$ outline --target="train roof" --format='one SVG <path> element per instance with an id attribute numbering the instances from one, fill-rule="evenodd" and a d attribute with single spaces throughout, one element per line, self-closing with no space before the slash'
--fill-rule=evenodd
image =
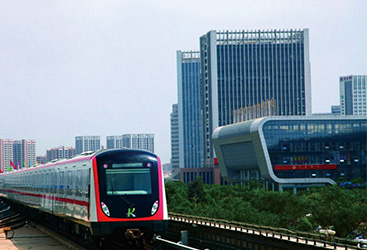
<path id="1" fill-rule="evenodd" d="M 3 173 L 1 174 L 9 174 L 17 172 L 24 172 L 51 167 L 52 167 L 63 164 L 67 164 L 76 162 L 85 161 L 91 160 L 94 156 L 101 155 L 112 152 L 121 151 L 140 152 L 144 153 L 149 154 L 152 156 L 156 156 L 155 154 L 145 150 L 137 149 L 123 148 L 121 149 L 104 149 L 96 151 L 90 151 L 84 152 L 69 159 L 55 159 L 47 163 L 29 167 L 27 168 L 23 168 Z"/>

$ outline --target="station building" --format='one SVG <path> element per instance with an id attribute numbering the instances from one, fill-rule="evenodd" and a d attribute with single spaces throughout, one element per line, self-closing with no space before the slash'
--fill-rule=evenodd
<path id="1" fill-rule="evenodd" d="M 294 191 L 306 189 L 310 186 L 317 186 L 337 183 L 337 180 L 352 180 L 360 177 L 367 181 L 367 167 L 366 162 L 367 152 L 367 116 L 334 116 L 271 116 L 242 122 L 217 128 L 213 134 L 213 141 L 218 163 L 222 177 L 231 182 L 243 182 L 253 180 L 262 180 L 266 188 L 280 191 L 290 189 Z"/>

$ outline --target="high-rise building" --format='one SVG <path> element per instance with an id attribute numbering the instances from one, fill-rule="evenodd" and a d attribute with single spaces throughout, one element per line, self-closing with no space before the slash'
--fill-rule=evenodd
<path id="1" fill-rule="evenodd" d="M 18 168 L 33 166 L 36 164 L 36 140 L 24 140 L 26 139 L 19 140 L 5 139 L 7 140 L 0 139 L 0 158 L 1 170 L 6 171 L 9 167 L 13 168 L 10 162 L 13 162 L 14 166 Z"/>
<path id="2" fill-rule="evenodd" d="M 80 154 L 84 152 L 91 151 L 95 151 L 100 150 L 101 147 L 100 142 L 100 136 L 76 136 L 75 139 L 75 153 L 76 155 Z"/>
<path id="3" fill-rule="evenodd" d="M 177 51 L 177 71 L 178 93 L 178 108 L 179 142 L 179 160 L 180 168 L 196 168 L 202 166 L 202 137 L 201 100 L 200 77 L 200 51 L 193 51 L 187 52 Z"/>
<path id="4" fill-rule="evenodd" d="M 25 165 L 26 148 L 27 150 L 25 140 L 14 140 L 13 145 L 13 160 L 14 164 L 18 167 L 23 167 L 21 166 Z"/>
<path id="5" fill-rule="evenodd" d="M 340 89 L 340 111 L 341 115 L 367 115 L 367 75 L 352 75 L 340 77 L 339 81 Z"/>
<path id="6" fill-rule="evenodd" d="M 108 136 L 106 137 L 106 141 L 107 149 L 115 149 L 122 148 L 122 135 L 117 135 L 119 136 Z"/>
<path id="7" fill-rule="evenodd" d="M 27 155 L 26 166 L 34 166 L 36 162 L 36 141 L 34 140 L 27 140 Z"/>
<path id="8" fill-rule="evenodd" d="M 48 162 L 57 159 L 69 159 L 75 156 L 75 148 L 69 147 L 60 146 L 55 148 L 49 149 L 46 150 L 46 161 Z"/>
<path id="9" fill-rule="evenodd" d="M 172 112 L 170 115 L 170 120 L 171 140 L 171 160 L 172 170 L 175 170 L 179 168 L 179 134 L 178 115 L 178 104 L 173 104 L 172 107 Z"/>
<path id="10" fill-rule="evenodd" d="M 27 167 L 35 165 L 36 161 L 36 141 L 34 140 L 27 140 L 23 139 L 21 140 L 14 140 L 13 143 L 13 161 L 16 166 L 21 168 L 22 167 Z"/>
<path id="11" fill-rule="evenodd" d="M 122 146 L 127 148 L 138 149 L 143 149 L 151 152 L 154 153 L 154 134 L 123 134 L 122 137 Z"/>
<path id="12" fill-rule="evenodd" d="M 211 138 L 214 128 L 233 123 L 233 114 L 235 110 L 255 105 L 260 109 L 262 103 L 272 100 L 275 105 L 276 114 L 284 116 L 295 115 L 311 115 L 311 95 L 308 28 L 303 30 L 239 31 L 211 31 L 204 35 L 200 39 L 201 79 L 203 120 L 202 124 L 203 132 L 203 150 L 204 166 L 212 166 L 215 154 Z"/>
<path id="13" fill-rule="evenodd" d="M 0 168 L 2 171 L 6 171 L 7 168 L 10 167 L 10 161 L 13 161 L 13 140 L 11 139 L 0 139 Z"/>

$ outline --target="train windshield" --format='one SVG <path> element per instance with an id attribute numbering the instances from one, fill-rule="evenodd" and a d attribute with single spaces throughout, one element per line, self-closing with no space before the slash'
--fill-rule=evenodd
<path id="1" fill-rule="evenodd" d="M 121 195 L 149 195 L 152 193 L 151 176 L 151 169 L 147 167 L 144 167 L 142 163 L 123 163 L 121 164 L 112 164 L 112 168 L 106 169 L 106 180 L 107 194 L 108 196 Z"/>

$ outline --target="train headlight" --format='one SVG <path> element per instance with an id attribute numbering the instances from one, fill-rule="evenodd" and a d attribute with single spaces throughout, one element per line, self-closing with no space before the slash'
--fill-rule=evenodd
<path id="1" fill-rule="evenodd" d="M 153 215 L 157 212 L 159 205 L 159 204 L 158 200 L 156 200 L 153 205 L 151 209 L 151 215 Z"/>
<path id="2" fill-rule="evenodd" d="M 104 202 L 101 202 L 101 206 L 102 210 L 105 214 L 106 215 L 109 217 L 110 216 L 110 212 L 107 206 Z"/>

